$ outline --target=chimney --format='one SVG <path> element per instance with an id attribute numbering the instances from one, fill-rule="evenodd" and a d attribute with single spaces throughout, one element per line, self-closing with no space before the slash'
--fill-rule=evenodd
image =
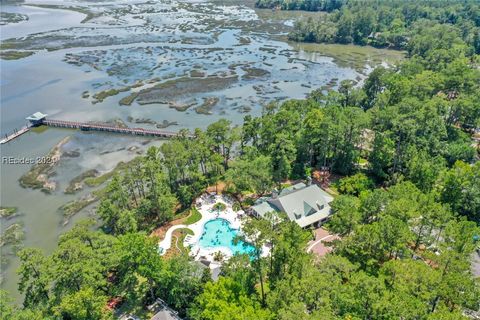
<path id="1" fill-rule="evenodd" d="M 307 179 L 307 186 L 310 186 L 312 184 L 312 180 L 311 176 L 308 176 Z"/>

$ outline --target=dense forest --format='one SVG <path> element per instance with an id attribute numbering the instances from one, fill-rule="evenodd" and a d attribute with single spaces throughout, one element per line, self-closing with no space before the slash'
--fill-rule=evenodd
<path id="1" fill-rule="evenodd" d="M 444 49 L 462 45 L 461 39 L 467 44 L 470 50 L 480 53 L 480 6 L 478 1 L 425 1 L 401 0 L 387 1 L 367 0 L 363 1 L 289 0 L 258 0 L 255 4 L 259 7 L 281 8 L 283 10 L 302 10 L 331 12 L 331 14 L 318 14 L 318 17 L 297 21 L 294 30 L 289 36 L 292 40 L 325 43 L 352 43 L 360 45 L 368 44 L 378 47 L 389 47 L 408 50 L 410 54 L 416 53 L 416 44 L 423 38 L 427 37 L 431 39 L 431 45 L 444 45 Z"/>
<path id="2" fill-rule="evenodd" d="M 282 0 L 257 0 L 255 3 L 256 7 L 261 8 L 279 8 L 282 10 L 295 10 L 316 11 L 320 11 L 331 12 L 335 10 L 340 9 L 347 2 L 344 0 Z"/>
<path id="3" fill-rule="evenodd" d="M 267 105 L 261 117 L 246 116 L 243 125 L 234 127 L 226 119 L 215 122 L 205 130 L 196 130 L 191 139 L 186 132 L 157 148 L 153 148 L 111 179 L 97 208 L 99 229 L 93 228 L 95 221 L 84 221 L 60 237 L 57 249 L 49 256 L 36 249 L 24 249 L 18 254 L 21 260 L 19 290 L 25 296 L 22 308 L 9 303 L 5 292 L 0 293 L 0 310 L 4 319 L 111 319 L 114 315 L 104 306 L 112 297 L 122 297 L 125 305 L 143 307 L 160 297 L 187 319 L 209 320 L 218 319 L 466 319 L 465 312 L 479 310 L 480 292 L 479 279 L 474 279 L 470 269 L 470 258 L 479 245 L 473 240 L 480 232 L 480 173 L 479 150 L 471 138 L 480 124 L 480 73 L 477 56 L 478 48 L 470 32 L 479 26 L 478 7 L 469 2 L 416 6 L 410 1 L 401 6 L 395 1 L 375 2 L 380 9 L 373 10 L 356 2 L 323 1 L 321 6 L 342 4 L 339 12 L 334 10 L 324 23 L 336 26 L 354 6 L 358 9 L 352 19 L 371 15 L 377 29 L 365 31 L 359 39 L 374 31 L 390 30 L 394 20 L 407 32 L 410 57 L 393 68 L 376 68 L 360 88 L 350 81 L 343 81 L 336 91 L 314 90 L 307 99 Z M 305 250 L 312 233 L 285 219 L 249 219 L 242 232 L 255 248 L 249 256 L 239 254 L 225 263 L 218 281 L 212 281 L 209 272 L 202 270 L 185 255 L 163 258 L 157 252 L 157 239 L 147 235 L 191 206 L 192 201 L 208 187 L 223 182 L 242 208 L 250 205 L 252 200 L 248 195 L 265 195 L 288 179 L 307 179 L 315 169 L 326 167 L 343 178 L 338 182 L 338 194 L 332 205 L 334 215 L 325 227 L 342 237 L 333 243 L 333 252 L 320 260 Z M 271 256 L 263 258 L 257 253 L 265 243 L 271 247 Z M 414 30 L 432 24 L 420 34 Z"/>

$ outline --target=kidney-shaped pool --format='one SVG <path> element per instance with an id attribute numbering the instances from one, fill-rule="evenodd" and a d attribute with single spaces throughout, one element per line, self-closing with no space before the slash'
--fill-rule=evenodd
<path id="1" fill-rule="evenodd" d="M 230 227 L 230 223 L 224 219 L 218 218 L 209 221 L 205 223 L 202 235 L 199 241 L 199 246 L 207 249 L 224 247 L 230 249 L 233 254 L 247 254 L 253 251 L 254 247 L 249 244 L 242 241 L 238 241 L 235 245 L 232 240 L 238 235 L 238 230 Z"/>

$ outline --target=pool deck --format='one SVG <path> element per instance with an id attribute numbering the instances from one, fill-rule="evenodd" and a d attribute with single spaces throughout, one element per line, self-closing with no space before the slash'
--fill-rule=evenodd
<path id="1" fill-rule="evenodd" d="M 184 247 L 191 246 L 190 255 L 196 259 L 194 260 L 206 259 L 213 262 L 213 253 L 220 251 L 227 257 L 231 257 L 233 254 L 229 248 L 223 247 L 218 247 L 209 249 L 200 247 L 198 244 L 204 228 L 204 224 L 211 220 L 220 218 L 226 220 L 230 223 L 230 227 L 234 229 L 240 229 L 241 225 L 241 217 L 245 216 L 244 211 L 234 211 L 232 207 L 233 201 L 221 195 L 205 195 L 197 200 L 198 205 L 197 208 L 203 217 L 197 222 L 193 224 L 187 225 L 182 224 L 173 226 L 167 230 L 165 237 L 159 244 L 159 251 L 163 256 L 172 244 L 172 235 L 175 230 L 185 228 L 191 229 L 194 234 L 185 238 Z M 216 203 L 222 203 L 226 205 L 226 210 L 218 212 L 212 209 Z"/>

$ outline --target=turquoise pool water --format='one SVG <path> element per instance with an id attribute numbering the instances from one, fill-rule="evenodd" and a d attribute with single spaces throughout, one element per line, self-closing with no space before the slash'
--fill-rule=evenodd
<path id="1" fill-rule="evenodd" d="M 253 250 L 252 246 L 244 242 L 240 241 L 236 244 L 233 243 L 233 239 L 237 236 L 238 230 L 230 227 L 230 223 L 224 219 L 220 218 L 208 221 L 204 226 L 204 229 L 201 237 L 199 241 L 199 245 L 204 248 L 211 248 L 226 247 L 230 249 L 234 254 L 242 254 L 247 253 L 247 254 Z"/>

